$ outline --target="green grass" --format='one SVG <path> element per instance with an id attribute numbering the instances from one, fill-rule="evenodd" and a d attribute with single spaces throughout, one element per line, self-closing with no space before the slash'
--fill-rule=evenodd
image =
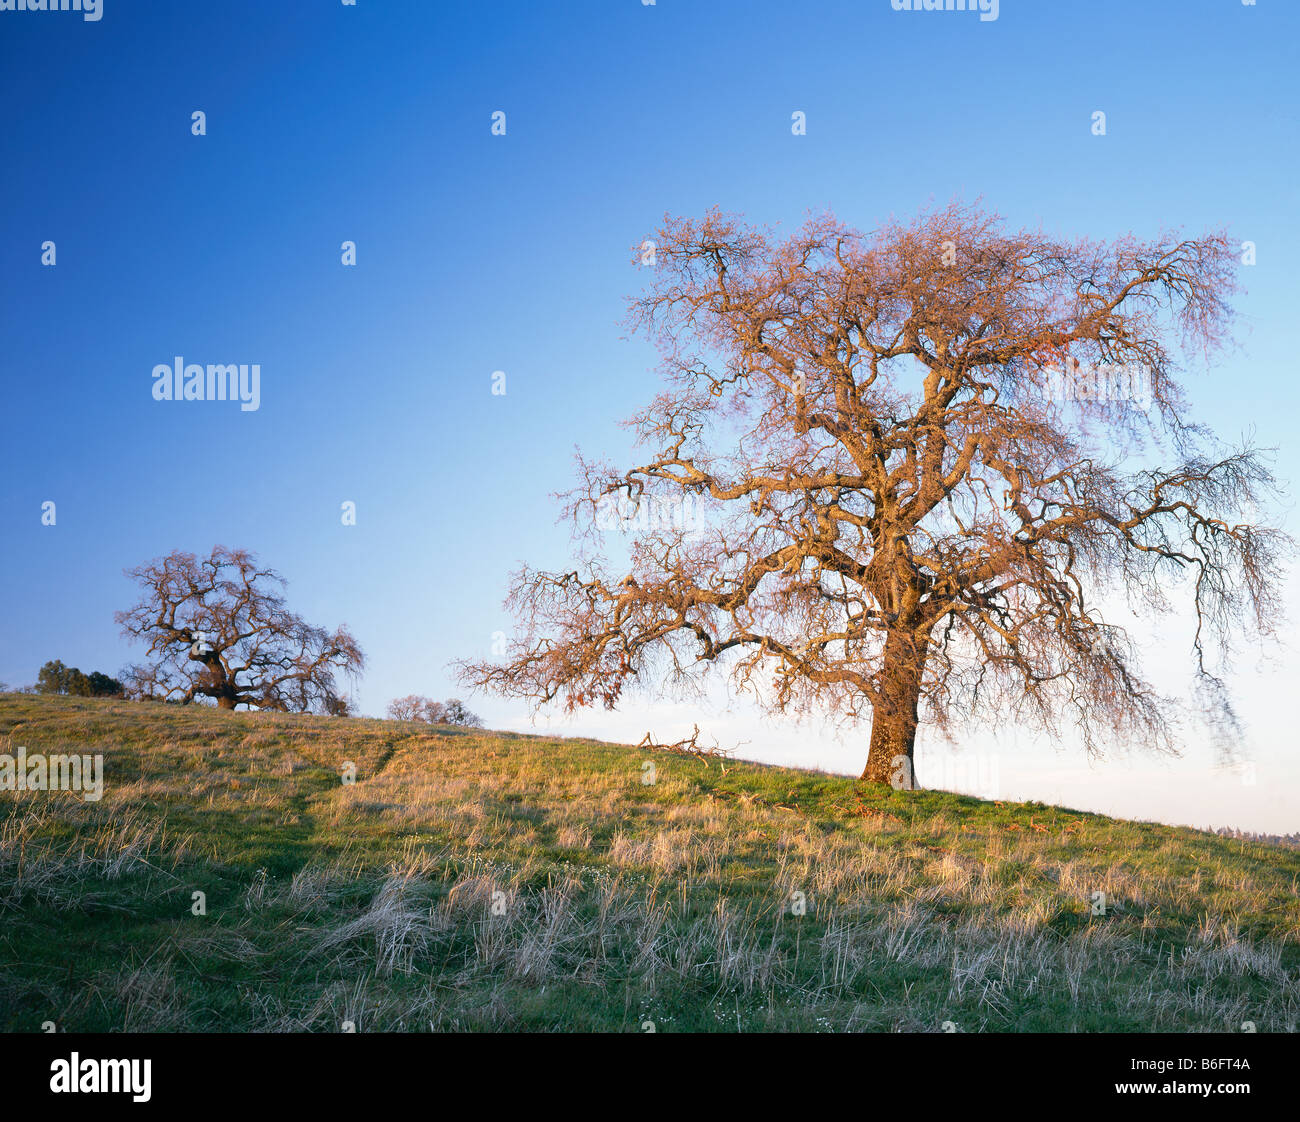
<path id="1" fill-rule="evenodd" d="M 851 779 L 737 762 L 708 761 L 602 743 L 367 720 L 342 720 L 66 698 L 0 695 L 0 751 L 103 753 L 106 794 L 95 804 L 72 792 L 0 792 L 0 1029 L 37 1032 L 47 1020 L 68 1031 L 217 1030 L 463 1029 L 642 1031 L 831 1030 L 1104 1031 L 1295 1031 L 1300 1020 L 1300 857 L 1295 850 L 1034 804 L 995 803 L 939 792 L 868 791 Z M 1092 915 L 1092 893 L 1106 893 L 1106 915 Z M 193 915 L 194 892 L 206 894 L 206 915 Z M 643 784 L 645 761 L 654 761 L 656 782 Z M 357 781 L 340 779 L 351 760 Z"/>

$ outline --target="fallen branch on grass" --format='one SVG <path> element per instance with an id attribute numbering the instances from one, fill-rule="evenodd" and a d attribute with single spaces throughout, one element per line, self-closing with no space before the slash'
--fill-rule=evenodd
<path id="1" fill-rule="evenodd" d="M 676 742 L 661 744 L 654 741 L 651 733 L 647 732 L 643 740 L 636 745 L 637 748 L 670 752 L 674 754 L 694 757 L 703 761 L 707 768 L 710 759 L 726 760 L 731 758 L 733 750 L 722 749 L 715 740 L 714 746 L 701 746 L 698 742 L 700 731 L 696 723 L 691 736 Z"/>

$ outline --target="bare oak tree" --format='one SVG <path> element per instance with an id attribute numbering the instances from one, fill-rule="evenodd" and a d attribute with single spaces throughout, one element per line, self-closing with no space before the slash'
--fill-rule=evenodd
<path id="1" fill-rule="evenodd" d="M 1290 539 L 1253 520 L 1256 503 L 1276 491 L 1264 457 L 1251 446 L 1224 448 L 1188 418 L 1178 377 L 1189 356 L 1209 357 L 1229 340 L 1235 257 L 1225 234 L 1100 243 L 1006 230 L 996 217 L 958 204 L 862 235 L 826 215 L 784 239 L 713 211 L 701 220 L 669 219 L 655 237 L 657 264 L 647 293 L 632 303 L 631 322 L 660 345 L 668 388 L 630 422 L 649 458 L 627 471 L 579 459 L 583 479 L 566 509 L 581 530 L 579 572 L 519 571 L 509 601 L 522 623 L 503 663 L 462 664 L 466 682 L 533 701 L 614 706 L 629 679 L 687 684 L 716 664 L 778 711 L 818 705 L 849 721 L 872 718 L 865 780 L 912 787 L 914 738 L 922 719 L 950 732 L 957 722 L 998 715 L 1059 734 L 1067 722 L 1096 754 L 1108 736 L 1169 749 L 1178 710 L 1140 675 L 1129 633 L 1104 617 L 1097 597 L 1113 592 L 1155 615 L 1171 610 L 1175 586 L 1195 613 L 1194 665 L 1200 681 L 1218 686 L 1234 631 L 1274 632 L 1280 557 Z M 631 507 L 698 504 L 698 526 L 664 517 L 643 525 L 630 542 L 631 572 L 620 580 L 600 548 L 603 512 L 614 498 Z"/>
<path id="2" fill-rule="evenodd" d="M 424 721 L 428 699 L 420 695 L 406 695 L 389 702 L 385 713 L 389 719 L 401 721 Z"/>
<path id="3" fill-rule="evenodd" d="M 331 634 L 287 610 L 280 592 L 286 582 L 273 570 L 260 567 L 253 553 L 218 546 L 203 560 L 180 550 L 125 572 L 144 588 L 142 600 L 130 610 L 115 613 L 124 634 L 148 643 L 148 662 L 127 671 L 128 685 L 136 696 L 171 698 L 188 703 L 201 696 L 213 699 L 220 708 L 233 709 L 242 704 L 257 709 L 338 714 L 346 712 L 336 675 L 356 676 L 364 666 L 363 652 L 345 626 Z"/>

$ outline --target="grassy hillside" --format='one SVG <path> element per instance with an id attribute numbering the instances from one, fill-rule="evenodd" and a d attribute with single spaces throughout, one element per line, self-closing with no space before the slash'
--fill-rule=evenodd
<path id="1" fill-rule="evenodd" d="M 81 699 L 0 695 L 0 753 L 103 752 L 106 794 L 95 804 L 74 793 L 0 792 L 0 1029 L 37 1031 L 45 1020 L 73 1030 L 316 1030 L 539 1029 L 775 1030 L 1035 1031 L 1237 1031 L 1248 1020 L 1262 1031 L 1295 1031 L 1300 1020 L 1300 857 L 1294 850 L 1032 804 L 992 803 L 939 793 L 864 792 L 850 779 L 740 763 L 725 764 L 601 743 L 372 721 L 250 714 Z M 1092 916 L 1092 893 L 1106 893 L 1107 915 Z M 194 892 L 205 893 L 207 915 L 192 915 Z M 806 898 L 806 915 L 792 914 L 795 892 Z M 645 761 L 654 760 L 656 782 L 643 784 Z M 356 764 L 355 783 L 340 780 L 348 760 Z"/>

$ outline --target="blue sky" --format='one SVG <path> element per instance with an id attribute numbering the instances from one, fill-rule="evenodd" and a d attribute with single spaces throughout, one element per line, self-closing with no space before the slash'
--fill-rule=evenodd
<path id="1" fill-rule="evenodd" d="M 1300 479 L 1290 428 L 1299 402 L 1291 345 L 1297 251 L 1296 5 L 1278 0 L 1060 3 L 1003 0 L 994 22 L 970 13 L 895 13 L 888 0 L 797 4 L 711 0 L 481 3 L 173 3 L 107 0 L 97 23 L 71 13 L 0 11 L 0 162 L 7 184 L 0 216 L 0 360 L 8 421 L 0 452 L 0 574 L 8 596 L 0 640 L 0 681 L 29 683 L 47 658 L 112 672 L 134 658 L 111 617 L 133 599 L 122 569 L 178 547 L 204 553 L 216 543 L 251 548 L 290 579 L 290 604 L 319 625 L 349 624 L 369 654 L 361 708 L 378 714 L 393 695 L 458 693 L 446 664 L 488 651 L 512 568 L 563 564 L 569 545 L 550 495 L 571 485 L 573 448 L 620 459 L 628 439 L 617 423 L 656 392 L 653 351 L 623 337 L 623 302 L 640 284 L 629 253 L 666 213 L 697 214 L 714 205 L 786 227 L 822 207 L 861 227 L 956 197 L 982 200 L 1014 224 L 1095 237 L 1224 226 L 1258 246 L 1258 264 L 1243 271 L 1239 352 L 1188 380 L 1195 411 L 1223 434 L 1280 446 L 1278 474 Z M 1181 761 L 1087 766 L 1073 753 L 1001 730 L 965 746 L 997 760 L 1002 793 L 1172 821 L 1299 829 L 1300 773 L 1293 751 L 1295 652 L 1282 648 L 1264 665 L 1248 650 L 1238 680 L 1257 773 L 1253 786 L 1215 771 L 1206 746 L 1192 738 Z M 701 724 L 756 757 L 860 771 L 866 732 L 837 741 L 818 726 L 771 722 L 719 702 Z M 261 363 L 261 407 L 153 401 L 151 369 L 179 355 L 193 362 Z M 538 726 L 626 739 L 681 735 L 699 714 L 680 706 L 645 704 Z M 1150 639 L 1158 663 L 1178 664 L 1170 688 L 1185 689 L 1185 629 L 1176 621 Z M 496 727 L 530 727 L 520 705 L 481 697 L 473 705 Z M 923 742 L 920 779 L 950 766 L 947 748 Z M 357 243 L 357 267 L 340 264 L 342 241 Z M 340 525 L 341 502 L 357 503 L 357 525 Z M 491 136 L 491 113 L 507 113 L 507 135 Z M 207 114 L 207 136 L 191 135 L 192 111 Z M 57 265 L 41 266 L 43 241 L 57 243 Z M 490 394 L 494 370 L 507 372 L 506 396 Z M 793 111 L 807 114 L 807 136 L 790 134 Z M 40 524 L 45 500 L 57 502 L 57 525 Z M 1093 111 L 1107 113 L 1107 135 L 1091 134 Z"/>

